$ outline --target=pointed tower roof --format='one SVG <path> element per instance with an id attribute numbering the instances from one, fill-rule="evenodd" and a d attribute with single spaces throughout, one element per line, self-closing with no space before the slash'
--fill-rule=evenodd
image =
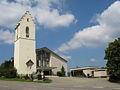
<path id="1" fill-rule="evenodd" d="M 25 13 L 21 18 L 17 24 L 16 23 L 15 30 L 19 27 L 19 26 L 22 21 L 26 16 L 27 15 L 29 15 L 33 22 L 35 25 L 35 23 L 32 16 L 29 11 L 26 11 Z"/>

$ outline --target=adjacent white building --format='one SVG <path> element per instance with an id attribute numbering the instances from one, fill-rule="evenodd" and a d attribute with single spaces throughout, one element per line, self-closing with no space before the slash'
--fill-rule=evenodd
<path id="1" fill-rule="evenodd" d="M 107 73 L 107 69 L 97 69 L 95 70 L 94 71 L 94 77 L 107 77 L 108 76 Z"/>
<path id="2" fill-rule="evenodd" d="M 64 66 L 66 73 L 67 71 L 67 61 L 52 51 L 47 48 L 36 49 L 36 30 L 35 26 L 36 28 L 34 21 L 31 16 L 31 15 L 28 10 L 23 16 L 17 25 L 16 24 L 15 30 L 15 34 L 14 51 L 14 66 L 17 70 L 18 75 L 19 74 L 23 74 L 23 75 L 27 74 L 31 74 L 38 71 L 44 71 L 44 74 L 52 75 L 56 75 L 58 71 L 60 71 L 63 65 L 63 68 Z M 67 76 L 67 73 L 66 74 Z"/>
<path id="3" fill-rule="evenodd" d="M 91 77 L 107 77 L 107 69 L 105 69 L 94 67 L 76 67 L 78 68 L 74 68 L 70 69 L 72 77 L 73 76 L 78 76 Z"/>

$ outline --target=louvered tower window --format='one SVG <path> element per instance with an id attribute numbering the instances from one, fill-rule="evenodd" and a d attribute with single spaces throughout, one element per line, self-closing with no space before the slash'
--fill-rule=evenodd
<path id="1" fill-rule="evenodd" d="M 29 27 L 26 27 L 26 36 L 28 39 L 29 35 Z"/>

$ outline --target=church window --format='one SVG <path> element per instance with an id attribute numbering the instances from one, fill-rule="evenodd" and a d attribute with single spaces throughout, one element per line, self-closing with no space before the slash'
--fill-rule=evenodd
<path id="1" fill-rule="evenodd" d="M 16 39 L 18 39 L 18 30 L 16 30 Z"/>
<path id="2" fill-rule="evenodd" d="M 27 62 L 26 63 L 26 64 L 28 68 L 29 66 L 30 70 L 33 65 L 34 64 L 31 59 Z"/>
<path id="3" fill-rule="evenodd" d="M 43 67 L 41 66 L 48 67 L 49 67 L 50 57 L 50 53 L 43 50 L 39 51 L 39 54 L 37 55 L 39 62 L 38 66 Z"/>
<path id="4" fill-rule="evenodd" d="M 26 37 L 29 37 L 29 27 L 26 27 Z"/>
<path id="5" fill-rule="evenodd" d="M 18 33 L 17 35 L 17 40 L 18 38 Z"/>
<path id="6" fill-rule="evenodd" d="M 29 22 L 29 18 L 27 18 L 27 22 Z"/>

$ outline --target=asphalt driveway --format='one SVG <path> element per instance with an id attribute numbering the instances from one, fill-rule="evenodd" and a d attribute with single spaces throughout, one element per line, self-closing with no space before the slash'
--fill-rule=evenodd
<path id="1" fill-rule="evenodd" d="M 49 84 L 42 83 L 38 83 L 26 82 L 22 82 L 6 81 L 0 81 L 0 90 L 120 90 L 120 84 L 112 83 L 108 82 L 107 79 L 103 78 L 81 78 L 65 77 L 61 78 L 57 77 L 53 77 L 55 78 L 51 78 L 53 79 L 53 83 L 47 83 Z"/>

